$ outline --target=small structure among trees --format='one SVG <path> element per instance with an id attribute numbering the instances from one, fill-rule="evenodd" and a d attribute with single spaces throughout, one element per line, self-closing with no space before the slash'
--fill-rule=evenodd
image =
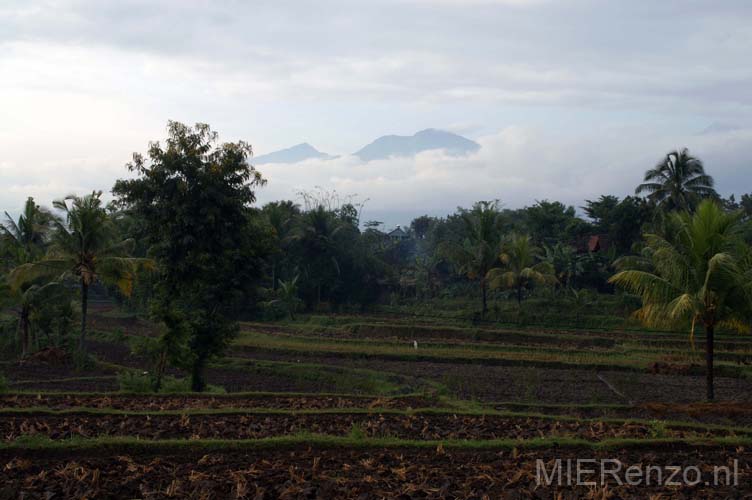
<path id="1" fill-rule="evenodd" d="M 394 230 L 390 231 L 387 235 L 390 240 L 396 242 L 404 241 L 410 239 L 410 235 L 405 231 L 398 225 Z"/>

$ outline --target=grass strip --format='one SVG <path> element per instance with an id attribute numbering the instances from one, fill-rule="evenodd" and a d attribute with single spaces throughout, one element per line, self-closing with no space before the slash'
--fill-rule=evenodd
<path id="1" fill-rule="evenodd" d="M 215 399 L 224 400 L 282 397 L 280 398 L 324 398 L 335 397 L 353 399 L 382 399 L 386 400 L 412 398 L 435 399 L 434 395 L 423 392 L 414 392 L 387 396 L 376 394 L 321 392 L 289 392 L 255 391 L 224 393 L 208 393 L 186 392 L 162 393 L 150 393 L 119 391 L 100 392 L 50 391 L 29 390 L 25 391 L 7 391 L 0 394 L 0 400 L 7 397 L 20 396 L 80 397 L 97 397 L 154 398 L 173 399 L 179 397 L 189 397 L 195 399 Z"/>
<path id="2" fill-rule="evenodd" d="M 92 381 L 113 380 L 117 378 L 115 375 L 109 375 L 105 376 L 85 376 L 79 377 L 59 378 L 39 380 L 26 380 L 10 381 L 9 384 L 15 386 L 42 383 L 62 383 L 71 382 Z M 1 395 L 8 394 L 8 392 L 5 392 Z M 55 394 L 61 394 L 59 393 L 51 392 Z"/>
<path id="3" fill-rule="evenodd" d="M 310 416 L 321 415 L 354 416 L 384 415 L 397 416 L 495 417 L 513 419 L 534 419 L 547 421 L 576 422 L 584 424 L 643 425 L 652 429 L 658 434 L 664 429 L 702 432 L 707 431 L 721 431 L 733 434 L 752 435 L 752 427 L 712 424 L 701 424 L 675 420 L 600 417 L 582 418 L 566 415 L 554 415 L 531 412 L 520 412 L 489 410 L 481 411 L 467 411 L 459 412 L 451 409 L 431 408 L 409 409 L 368 408 L 292 410 L 270 408 L 248 409 L 235 408 L 225 409 L 205 409 L 142 411 L 121 410 L 105 408 L 79 408 L 53 409 L 41 407 L 33 408 L 12 408 L 0 409 L 0 417 L 86 416 L 146 416 L 153 417 L 170 416 L 174 417 L 191 416 L 213 416 L 217 417 L 238 415 L 251 416 Z"/>
<path id="4" fill-rule="evenodd" d="M 571 449 L 607 450 L 633 448 L 659 448 L 663 451 L 673 448 L 726 448 L 752 445 L 752 437 L 731 437 L 692 439 L 661 438 L 647 439 L 625 439 L 617 438 L 594 442 L 576 438 L 538 438 L 527 440 L 499 439 L 491 440 L 437 440 L 425 441 L 390 438 L 362 438 L 330 436 L 315 434 L 299 434 L 291 436 L 274 437 L 252 440 L 215 440 L 211 439 L 189 440 L 150 440 L 125 437 L 103 437 L 91 439 L 74 438 L 58 441 L 38 437 L 26 438 L 0 444 L 0 454 L 21 454 L 25 452 L 42 452 L 47 456 L 53 454 L 65 456 L 74 453 L 100 453 L 120 455 L 138 453 L 173 454 L 190 453 L 261 451 L 301 447 L 363 449 L 386 448 L 435 450 L 439 454 L 442 450 L 497 451 L 506 450 Z"/>

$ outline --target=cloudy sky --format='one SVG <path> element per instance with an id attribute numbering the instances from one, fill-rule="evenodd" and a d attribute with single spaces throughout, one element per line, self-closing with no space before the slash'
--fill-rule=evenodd
<path id="1" fill-rule="evenodd" d="M 44 203 L 68 193 L 110 188 L 134 151 L 145 151 L 148 141 L 163 138 L 167 120 L 210 123 L 224 140 L 247 139 L 258 155 L 305 141 L 328 153 L 344 155 L 336 161 L 267 166 L 261 169 L 269 183 L 259 194 L 260 201 L 295 197 L 296 191 L 319 186 L 368 199 L 363 217 L 397 224 L 423 213 L 444 214 L 479 199 L 499 198 L 510 208 L 545 198 L 578 205 L 603 193 L 630 194 L 645 171 L 670 149 L 686 147 L 703 159 L 723 194 L 752 192 L 752 3 L 748 0 L 425 0 L 209 1 L 171 0 L 67 1 L 1 0 L 0 5 L 0 210 L 16 212 L 29 194 Z M 384 134 L 409 134 L 430 127 L 455 131 L 482 144 L 478 154 L 460 159 L 429 151 L 414 158 L 362 163 L 347 155 Z"/>

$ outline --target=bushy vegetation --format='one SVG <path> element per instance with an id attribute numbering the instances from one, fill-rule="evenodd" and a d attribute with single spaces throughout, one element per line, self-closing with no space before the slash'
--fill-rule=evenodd
<path id="1" fill-rule="evenodd" d="M 140 373 L 136 371 L 121 371 L 117 377 L 118 385 L 121 392 L 141 394 L 156 393 L 169 394 L 186 393 L 191 392 L 192 387 L 190 379 L 178 378 L 171 376 L 164 376 L 157 390 L 155 387 L 155 381 L 153 376 L 148 373 Z M 204 391 L 208 393 L 218 394 L 222 394 L 226 392 L 223 388 L 209 384 L 205 387 Z"/>
<path id="2" fill-rule="evenodd" d="M 323 190 L 301 193 L 298 201 L 282 200 L 255 207 L 256 192 L 266 181 L 252 166 L 251 148 L 246 142 L 222 143 L 207 125 L 188 126 L 170 121 L 166 143 L 152 143 L 145 155 L 136 154 L 128 167 L 134 176 L 114 184 L 114 202 L 104 207 L 100 191 L 81 197 L 71 195 L 54 203 L 55 213 L 29 199 L 17 220 L 8 216 L 0 240 L 3 308 L 16 317 L 2 323 L 3 343 L 23 356 L 48 345 L 78 350 L 77 359 L 86 359 L 87 304 L 93 286 L 159 324 L 159 331 L 142 345 L 155 365 L 150 377 L 122 374 L 119 383 L 130 390 L 164 391 L 178 383 L 164 375 L 170 365 L 190 372 L 190 390 L 206 390 L 205 368 L 224 351 L 238 332 L 238 319 L 298 320 L 301 314 L 379 311 L 408 315 L 527 325 L 627 328 L 643 323 L 656 328 L 682 329 L 691 333 L 702 324 L 707 334 L 708 398 L 712 398 L 713 329 L 750 326 L 750 291 L 752 195 L 721 199 L 701 161 L 685 150 L 671 152 L 647 173 L 632 197 L 605 195 L 584 202 L 581 217 L 575 207 L 544 199 L 521 209 L 505 208 L 500 200 L 481 201 L 443 217 L 418 216 L 403 231 L 390 236 L 379 221 L 361 221 L 363 202 Z"/>

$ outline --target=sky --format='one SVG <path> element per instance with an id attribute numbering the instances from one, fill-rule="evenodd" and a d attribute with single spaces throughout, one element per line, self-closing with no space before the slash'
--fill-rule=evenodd
<path id="1" fill-rule="evenodd" d="M 115 179 L 127 176 L 125 166 L 133 152 L 145 152 L 150 141 L 164 139 L 167 120 L 209 123 L 223 141 L 246 140 L 259 155 L 306 141 L 339 159 L 259 168 L 269 183 L 258 192 L 259 203 L 296 196 L 317 186 L 365 201 L 363 219 L 384 221 L 389 226 L 407 223 L 418 214 L 443 215 L 482 199 L 499 199 L 508 208 L 518 208 L 542 199 L 558 200 L 578 207 L 602 194 L 631 195 L 643 174 L 670 150 L 686 147 L 702 160 L 723 195 L 752 192 L 752 29 L 752 3 L 748 0 L 375 0 L 260 1 L 124 0 L 110 2 L 79 0 L 1 0 L 0 5 L 0 209 L 16 214 L 29 195 L 44 205 L 67 194 L 110 189 Z M 481 143 L 479 153 L 460 159 L 434 150 L 416 156 L 363 163 L 349 154 L 383 134 L 412 134 L 427 127 L 453 131 Z"/>

